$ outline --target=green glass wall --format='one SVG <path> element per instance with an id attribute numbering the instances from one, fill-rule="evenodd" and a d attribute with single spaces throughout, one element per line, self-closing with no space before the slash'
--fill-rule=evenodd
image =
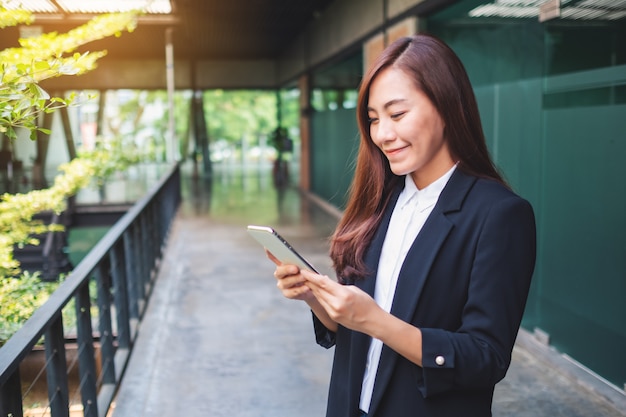
<path id="1" fill-rule="evenodd" d="M 551 344 L 620 388 L 626 383 L 626 217 L 626 176 L 622 165 L 626 155 L 626 20 L 555 20 L 539 24 L 538 19 L 493 18 L 471 18 L 468 13 L 477 6 L 477 1 L 463 1 L 426 21 L 428 31 L 444 39 L 461 57 L 474 85 L 489 146 L 495 160 L 514 189 L 533 204 L 537 216 L 538 236 L 538 261 L 523 326 L 531 331 L 538 328 L 549 334 Z"/>
<path id="2" fill-rule="evenodd" d="M 343 208 L 347 200 L 347 195 L 354 171 L 354 165 L 358 148 L 359 138 L 354 109 L 339 109 L 315 112 L 312 125 L 314 141 L 311 164 L 313 175 L 311 181 L 311 188 L 318 195 L 337 207 Z"/>
<path id="3" fill-rule="evenodd" d="M 353 176 L 359 141 L 359 136 L 355 112 L 358 85 L 362 74 L 362 56 L 360 52 L 346 57 L 339 61 L 315 72 L 312 78 L 312 96 L 311 103 L 313 110 L 311 121 L 312 138 L 311 145 L 311 190 L 318 195 L 337 207 L 344 208 L 347 200 L 347 195 Z"/>

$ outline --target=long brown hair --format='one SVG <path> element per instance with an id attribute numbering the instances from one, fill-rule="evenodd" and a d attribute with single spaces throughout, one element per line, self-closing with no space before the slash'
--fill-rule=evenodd
<path id="1" fill-rule="evenodd" d="M 357 120 L 360 132 L 360 144 L 354 177 L 346 210 L 332 237 L 330 254 L 338 276 L 342 279 L 363 277 L 367 272 L 364 262 L 365 253 L 381 220 L 393 190 L 401 178 L 392 173 L 387 159 L 370 137 L 370 126 L 367 112 L 370 86 L 378 74 L 386 68 L 393 67 L 403 71 L 412 78 L 417 88 L 427 95 L 445 122 L 444 135 L 452 156 L 458 163 L 457 168 L 471 175 L 492 179 L 505 184 L 492 161 L 487 148 L 476 102 L 472 87 L 464 67 L 457 55 L 445 44 L 433 36 L 422 34 L 399 39 L 386 48 L 364 76 L 360 86 L 357 108 Z"/>

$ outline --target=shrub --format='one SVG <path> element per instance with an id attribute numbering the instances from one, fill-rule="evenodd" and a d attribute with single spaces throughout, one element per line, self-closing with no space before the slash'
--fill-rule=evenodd
<path id="1" fill-rule="evenodd" d="M 34 311 L 44 303 L 58 286 L 60 282 L 45 282 L 40 279 L 39 273 L 30 273 L 26 272 L 20 277 L 10 277 L 0 278 L 0 346 L 4 345 L 9 338 L 31 317 Z"/>

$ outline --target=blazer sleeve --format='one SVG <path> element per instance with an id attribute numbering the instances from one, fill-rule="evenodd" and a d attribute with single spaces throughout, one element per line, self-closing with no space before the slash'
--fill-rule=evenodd
<path id="1" fill-rule="evenodd" d="M 312 316 L 316 342 L 321 346 L 328 349 L 334 346 L 336 342 L 336 333 L 327 329 L 319 319 L 315 315 L 313 312 L 311 312 Z"/>
<path id="2" fill-rule="evenodd" d="M 511 359 L 511 354 L 524 311 L 536 257 L 536 241 L 535 220 L 532 208 L 528 202 L 514 195 L 495 203 L 481 220 L 482 224 L 472 225 L 479 230 L 469 274 L 466 302 L 462 309 L 460 327 L 454 331 L 432 328 L 422 328 L 423 378 L 419 387 L 424 397 L 454 389 L 467 389 L 492 387 L 505 376 Z M 446 261 L 454 263 L 454 258 Z"/>

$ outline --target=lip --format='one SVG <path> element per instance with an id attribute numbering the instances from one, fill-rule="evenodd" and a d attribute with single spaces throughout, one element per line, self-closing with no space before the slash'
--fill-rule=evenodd
<path id="1" fill-rule="evenodd" d="M 403 146 L 403 147 L 391 149 L 388 149 L 384 150 L 385 155 L 389 156 L 393 156 L 396 155 L 402 151 L 407 148 L 407 146 Z"/>

